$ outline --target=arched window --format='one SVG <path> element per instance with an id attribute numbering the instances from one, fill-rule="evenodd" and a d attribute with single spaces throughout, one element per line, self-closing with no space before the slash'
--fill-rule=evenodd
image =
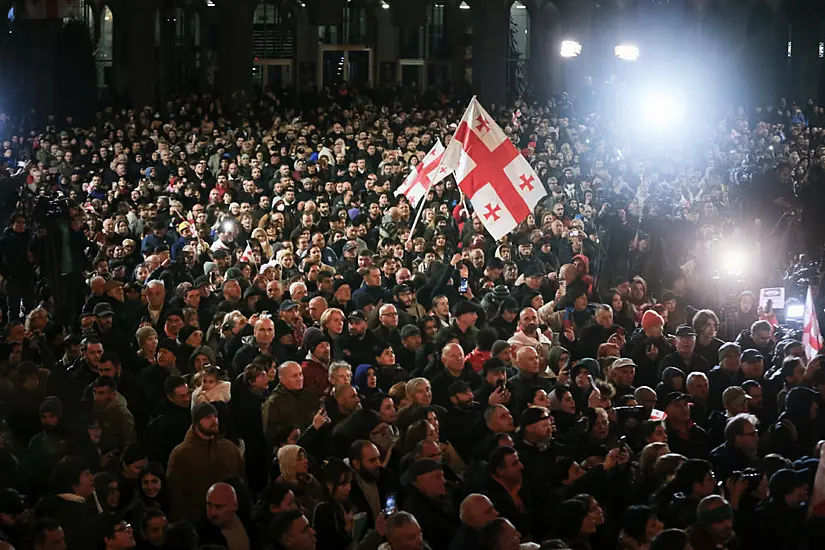
<path id="1" fill-rule="evenodd" d="M 511 6 L 509 15 L 510 23 L 507 69 L 507 87 L 513 99 L 521 97 L 526 87 L 529 55 L 530 33 L 530 16 L 526 7 L 519 0 L 515 0 Z"/>
<path id="2" fill-rule="evenodd" d="M 107 5 L 103 5 L 99 17 L 99 34 L 94 55 L 95 61 L 98 88 L 103 89 L 109 84 L 107 75 L 111 70 L 113 63 L 114 16 L 112 11 Z M 94 27 L 94 21 L 92 21 L 92 27 Z"/>

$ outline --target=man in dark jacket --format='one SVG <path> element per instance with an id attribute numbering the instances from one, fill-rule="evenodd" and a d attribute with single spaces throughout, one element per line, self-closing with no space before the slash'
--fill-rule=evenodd
<path id="1" fill-rule="evenodd" d="M 319 407 L 318 398 L 305 388 L 303 373 L 300 365 L 292 360 L 279 366 L 278 371 L 279 384 L 263 405 L 262 412 L 262 421 L 267 443 L 267 449 L 271 449 L 274 444 L 275 437 L 283 426 L 296 425 L 302 430 L 306 429 L 312 422 L 313 418 Z"/>
<path id="2" fill-rule="evenodd" d="M 75 362 L 68 370 L 68 378 L 62 386 L 53 388 L 56 394 L 60 396 L 68 415 L 72 417 L 81 411 L 81 399 L 85 388 L 92 383 L 99 375 L 99 366 L 104 350 L 103 345 L 97 337 L 92 335 L 85 338 L 81 343 L 82 357 Z"/>
<path id="3" fill-rule="evenodd" d="M 393 473 L 382 467 L 380 453 L 377 447 L 369 441 L 363 440 L 357 440 L 350 445 L 348 455 L 353 472 L 353 477 L 349 499 L 356 509 L 367 514 L 366 525 L 367 530 L 374 528 L 375 520 L 383 511 L 387 496 L 394 492 Z"/>
<path id="4" fill-rule="evenodd" d="M 21 316 L 21 302 L 26 313 L 34 307 L 35 301 L 34 285 L 35 281 L 35 267 L 29 254 L 29 247 L 31 240 L 31 235 L 27 228 L 26 218 L 23 213 L 16 213 L 11 218 L 10 225 L 0 238 L 0 273 L 5 281 L 8 318 L 15 319 Z"/>
<path id="5" fill-rule="evenodd" d="M 688 404 L 691 398 L 687 395 L 680 392 L 671 392 L 665 400 L 665 412 L 667 416 L 665 423 L 668 436 L 668 444 L 672 452 L 684 455 L 688 458 L 697 458 L 706 459 L 711 449 L 710 438 L 705 430 L 694 423 L 691 419 Z"/>
<path id="6" fill-rule="evenodd" d="M 748 350 L 747 356 L 741 350 L 737 344 L 728 342 L 720 347 L 718 355 L 718 363 L 708 374 L 709 389 L 708 406 L 712 409 L 720 410 L 722 403 L 722 394 L 727 387 L 740 385 L 744 380 L 744 375 L 740 367 L 745 358 L 750 358 L 751 355 L 759 353 L 754 350 Z"/>
<path id="7" fill-rule="evenodd" d="M 749 330 L 743 330 L 737 337 L 735 341 L 743 350 L 752 349 L 756 349 L 769 362 L 773 357 L 776 344 L 772 338 L 772 328 L 770 322 L 763 320 L 754 322 Z"/>
<path id="8" fill-rule="evenodd" d="M 450 546 L 450 550 L 480 550 L 484 542 L 479 538 L 480 530 L 498 517 L 498 513 L 489 498 L 481 494 L 474 493 L 467 496 L 461 503 L 459 514 L 461 525 L 452 540 Z"/>
<path id="9" fill-rule="evenodd" d="M 424 538 L 430 545 L 433 550 L 448 550 L 451 541 L 459 526 L 458 519 L 453 506 L 449 499 L 444 474 L 441 465 L 438 461 L 426 458 L 414 460 L 402 478 L 403 483 L 411 486 L 402 507 L 403 510 L 415 516 L 421 527 Z"/>
<path id="10" fill-rule="evenodd" d="M 348 329 L 347 334 L 342 340 L 343 353 L 346 360 L 355 368 L 362 364 L 372 363 L 376 360 L 372 355 L 377 339 L 374 333 L 368 330 L 368 323 L 365 315 L 361 310 L 356 310 L 348 315 Z"/>
<path id="11" fill-rule="evenodd" d="M 755 424 L 756 419 L 750 414 L 739 414 L 727 420 L 725 428 L 725 443 L 712 450 L 709 460 L 713 466 L 717 480 L 727 480 L 736 471 L 742 471 L 746 469 L 759 466 L 758 455 L 758 436 Z"/>
<path id="12" fill-rule="evenodd" d="M 172 376 L 179 376 L 180 373 L 177 368 L 177 359 L 178 347 L 175 341 L 170 338 L 161 338 L 157 345 L 156 364 L 148 366 L 140 372 L 140 377 L 148 392 L 151 401 L 156 410 L 164 403 L 165 389 L 165 381 Z"/>
<path id="13" fill-rule="evenodd" d="M 35 507 L 35 514 L 40 518 L 46 517 L 58 521 L 65 531 L 67 550 L 84 550 L 96 547 L 97 533 L 93 528 L 98 516 L 94 492 L 94 479 L 87 465 L 79 459 L 69 457 L 60 462 L 55 471 L 55 484 L 53 493 L 43 498 Z"/>
<path id="14" fill-rule="evenodd" d="M 251 489 L 256 492 L 263 488 L 267 480 L 268 457 L 263 429 L 261 410 L 266 398 L 269 381 L 264 367 L 254 363 L 248 365 L 232 384 L 231 391 L 232 399 L 228 405 L 234 419 L 234 423 L 237 428 L 237 436 L 244 441 L 246 450 L 245 454 L 247 478 Z"/>
<path id="15" fill-rule="evenodd" d="M 586 326 L 581 330 L 579 336 L 570 351 L 574 359 L 586 357 L 597 358 L 598 349 L 600 345 L 607 342 L 619 329 L 618 325 L 614 325 L 613 320 L 613 312 L 610 305 L 600 304 L 595 307 L 594 323 Z"/>
<path id="16" fill-rule="evenodd" d="M 191 425 L 190 400 L 189 389 L 184 379 L 178 376 L 167 378 L 165 385 L 166 400 L 161 409 L 161 414 L 149 423 L 147 434 L 148 455 L 151 460 L 166 464 L 173 449 L 182 442 Z"/>
<path id="17" fill-rule="evenodd" d="M 192 409 L 192 426 L 187 432 L 182 443 L 175 447 L 170 456 L 167 469 L 168 487 L 171 506 L 169 516 L 175 520 L 195 521 L 200 517 L 205 495 L 214 483 L 242 475 L 243 458 L 240 449 L 232 442 L 221 437 L 218 419 L 218 412 L 211 403 L 200 403 Z"/>
<path id="18" fill-rule="evenodd" d="M 450 443 L 466 464 L 471 462 L 473 451 L 478 442 L 479 435 L 482 431 L 482 422 L 483 414 L 482 410 L 475 406 L 473 392 L 470 385 L 463 381 L 457 381 L 450 385 L 448 391 L 450 402 L 446 414 L 440 422 L 440 429 L 441 439 Z"/>
<path id="19" fill-rule="evenodd" d="M 484 492 L 489 498 L 500 515 L 510 521 L 518 530 L 524 538 L 529 538 L 533 531 L 531 518 L 532 508 L 530 498 L 530 493 L 524 485 L 522 471 L 524 467 L 521 462 L 517 451 L 511 447 L 505 446 L 496 448 L 489 454 L 488 469 L 492 480 Z"/>
<path id="20" fill-rule="evenodd" d="M 704 358 L 694 353 L 696 338 L 696 334 L 692 326 L 686 325 L 682 325 L 677 328 L 675 333 L 676 341 L 676 351 L 662 358 L 659 364 L 658 373 L 660 376 L 666 367 L 675 366 L 687 374 L 694 372 L 700 372 L 707 373 L 710 369 L 710 367 Z"/>
<path id="21" fill-rule="evenodd" d="M 236 373 L 239 373 L 257 357 L 260 355 L 273 357 L 275 355 L 272 343 L 275 337 L 275 327 L 273 319 L 260 319 L 255 323 L 253 335 L 236 353 L 232 363 Z"/>
<path id="22" fill-rule="evenodd" d="M 238 499 L 235 489 L 227 483 L 218 482 L 212 485 L 206 493 L 205 505 L 205 514 L 198 520 L 196 527 L 198 534 L 198 544 L 202 547 L 206 545 L 214 545 L 227 548 L 251 548 L 251 536 L 237 514 L 238 506 Z"/>
<path id="23" fill-rule="evenodd" d="M 473 387 L 478 387 L 482 381 L 476 372 L 465 363 L 465 354 L 461 346 L 455 343 L 445 345 L 441 354 L 441 362 L 443 366 L 431 379 L 431 383 L 433 394 L 433 403 L 446 408 L 450 403 L 448 392 L 450 385 L 454 382 L 460 380 L 468 383 Z"/>

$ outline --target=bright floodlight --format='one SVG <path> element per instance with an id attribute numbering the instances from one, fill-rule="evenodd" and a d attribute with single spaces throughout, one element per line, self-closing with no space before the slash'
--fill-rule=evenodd
<path id="1" fill-rule="evenodd" d="M 636 61 L 639 56 L 639 48 L 634 45 L 624 44 L 622 45 L 618 45 L 614 48 L 614 52 L 615 56 L 622 60 L 631 61 Z"/>
<path id="2" fill-rule="evenodd" d="M 785 311 L 787 319 L 803 319 L 804 315 L 804 304 L 788 304 Z"/>
<path id="3" fill-rule="evenodd" d="M 570 58 L 578 56 L 582 50 L 582 45 L 576 41 L 570 40 L 566 40 L 561 43 L 560 55 L 565 58 Z"/>
<path id="4" fill-rule="evenodd" d="M 643 117 L 649 125 L 658 126 L 670 126 L 683 120 L 684 116 L 684 106 L 682 102 L 675 97 L 664 93 L 651 93 L 643 99 L 642 107 L 643 111 Z"/>
<path id="5" fill-rule="evenodd" d="M 745 268 L 747 256 L 741 250 L 735 249 L 729 249 L 722 253 L 722 268 L 725 273 L 733 275 L 739 275 L 743 273 Z"/>

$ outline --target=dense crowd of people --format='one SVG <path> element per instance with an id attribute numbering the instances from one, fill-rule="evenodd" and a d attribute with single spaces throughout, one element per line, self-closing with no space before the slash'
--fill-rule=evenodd
<path id="1" fill-rule="evenodd" d="M 611 550 L 822 549 L 822 505 L 809 505 L 825 435 L 825 356 L 807 357 L 802 342 L 786 337 L 770 307 L 761 307 L 752 287 L 734 288 L 733 307 L 720 298 L 715 243 L 744 233 L 768 266 L 777 235 L 772 231 L 795 184 L 806 194 L 805 174 L 824 157 L 820 133 L 787 107 L 732 111 L 687 151 L 655 161 L 620 149 L 606 118 L 578 112 L 568 97 L 490 109 L 536 171 L 549 194 L 514 233 L 494 242 L 450 178 L 430 189 L 415 228 L 416 208 L 394 192 L 439 138 L 447 143 L 462 112 L 462 99 L 430 91 L 415 100 L 342 88 L 326 95 L 285 97 L 269 93 L 231 108 L 210 97 L 182 97 L 153 110 L 106 110 L 84 128 L 66 121 L 0 118 L 4 179 L 0 184 L 0 272 L 5 300 L 0 348 L 0 549 L 114 549 L 453 550 L 540 548 Z M 752 155 L 780 160 L 773 170 L 740 200 L 726 172 Z"/>

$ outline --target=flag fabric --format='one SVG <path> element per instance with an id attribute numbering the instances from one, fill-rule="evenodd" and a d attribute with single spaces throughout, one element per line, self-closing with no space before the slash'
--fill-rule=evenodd
<path id="1" fill-rule="evenodd" d="M 241 261 L 255 264 L 256 262 L 250 244 L 248 243 L 241 257 Z"/>
<path id="2" fill-rule="evenodd" d="M 445 149 L 439 138 L 421 162 L 416 165 L 402 184 L 393 195 L 398 196 L 405 195 L 414 209 L 423 197 L 425 197 L 431 186 L 448 176 L 451 172 L 445 167 L 440 165 Z"/>
<path id="3" fill-rule="evenodd" d="M 812 289 L 809 285 L 804 309 L 802 342 L 809 361 L 822 349 L 822 339 L 814 306 Z"/>
<path id="4" fill-rule="evenodd" d="M 26 14 L 29 19 L 61 19 L 73 15 L 74 9 L 73 0 L 27 0 L 26 5 Z"/>
<path id="5" fill-rule="evenodd" d="M 486 229 L 495 240 L 499 240 L 517 227 L 547 193 L 545 188 L 528 162 L 504 132 L 474 97 L 463 116 L 451 141 L 444 152 L 442 163 L 450 171 L 454 173 L 458 185 L 472 205 Z"/>

